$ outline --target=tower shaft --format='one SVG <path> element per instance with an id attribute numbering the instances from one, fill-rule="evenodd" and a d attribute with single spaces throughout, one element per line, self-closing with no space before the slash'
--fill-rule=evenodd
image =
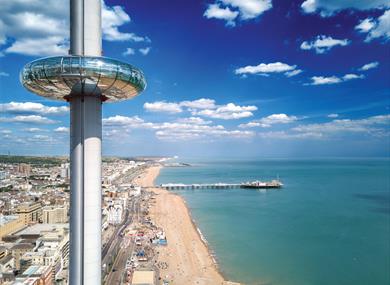
<path id="1" fill-rule="evenodd" d="M 102 56 L 102 43 L 101 20 L 101 0 L 70 0 L 70 55 L 93 56 Z"/>
<path id="2" fill-rule="evenodd" d="M 71 178 L 70 205 L 70 251 L 69 284 L 74 285 L 101 284 L 101 201 L 102 197 L 101 188 L 101 136 L 102 130 L 101 121 L 102 103 L 100 97 L 90 96 L 83 96 L 86 94 L 72 92 L 69 97 L 71 122 L 70 129 L 71 140 L 70 145 Z M 71 55 L 90 56 L 101 56 L 101 0 L 70 0 L 70 7 L 70 51 Z"/>
<path id="3" fill-rule="evenodd" d="M 71 136 L 71 147 L 70 151 L 71 169 L 70 222 L 70 274 L 69 285 L 101 284 L 101 170 L 101 115 L 102 105 L 99 98 L 90 96 L 90 97 L 74 96 L 70 98 Z"/>

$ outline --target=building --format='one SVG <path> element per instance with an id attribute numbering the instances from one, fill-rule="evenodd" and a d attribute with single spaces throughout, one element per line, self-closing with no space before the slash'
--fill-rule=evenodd
<path id="1" fill-rule="evenodd" d="M 14 285 L 40 285 L 40 278 L 36 277 L 25 277 L 27 278 L 21 277 L 23 278 L 16 278 L 16 280 L 11 284 Z"/>
<path id="2" fill-rule="evenodd" d="M 29 164 L 21 163 L 20 163 L 17 168 L 17 172 L 22 175 L 28 177 L 26 176 L 30 176 L 31 172 L 31 166 Z"/>
<path id="3" fill-rule="evenodd" d="M 15 190 L 24 191 L 30 191 L 32 189 L 32 185 L 26 182 L 27 183 L 19 183 L 15 185 L 13 185 L 13 189 Z"/>
<path id="4" fill-rule="evenodd" d="M 66 206 L 47 206 L 42 208 L 42 222 L 45 223 L 50 224 L 63 223 L 67 223 L 68 221 L 68 216 L 67 214 L 68 210 Z"/>
<path id="5" fill-rule="evenodd" d="M 0 273 L 12 273 L 15 266 L 15 261 L 13 256 L 9 255 L 6 256 L 0 259 Z"/>
<path id="6" fill-rule="evenodd" d="M 47 266 L 51 266 L 55 280 L 59 276 L 63 275 L 63 271 L 67 269 L 69 265 L 69 224 L 35 224 L 19 232 L 18 233 L 20 237 L 27 238 L 31 238 L 39 236 L 36 240 L 36 247 L 32 250 L 26 251 L 20 259 L 19 266 L 25 268 L 26 265 Z"/>
<path id="7" fill-rule="evenodd" d="M 0 180 L 3 180 L 9 178 L 9 172 L 7 171 L 0 171 Z"/>
<path id="8" fill-rule="evenodd" d="M 20 272 L 23 272 L 29 268 L 32 264 L 33 257 L 31 256 L 30 252 L 27 252 L 20 258 L 19 263 L 19 268 Z"/>
<path id="9" fill-rule="evenodd" d="M 41 219 L 42 211 L 42 207 L 41 203 L 37 202 L 28 203 L 24 203 L 19 205 L 16 210 L 16 213 L 21 216 L 23 220 L 25 225 L 33 224 L 34 223 L 38 223 Z"/>
<path id="10" fill-rule="evenodd" d="M 108 221 L 108 217 L 105 210 L 104 209 L 102 216 L 102 231 L 103 231 L 107 229 L 109 225 Z"/>
<path id="11" fill-rule="evenodd" d="M 59 230 L 51 233 L 46 233 L 38 240 L 40 244 L 38 248 L 36 253 L 41 255 L 31 262 L 40 265 L 52 266 L 55 275 L 59 274 L 64 268 L 68 267 L 69 259 L 69 236 L 67 231 L 61 231 Z"/>
<path id="12" fill-rule="evenodd" d="M 123 209 L 122 205 L 116 204 L 108 207 L 108 223 L 111 224 L 116 225 L 121 223 L 122 219 Z"/>
<path id="13" fill-rule="evenodd" d="M 141 194 L 141 187 L 137 186 L 134 186 L 136 187 L 130 189 L 130 195 L 136 197 L 140 196 Z"/>
<path id="14" fill-rule="evenodd" d="M 69 179 L 70 177 L 70 164 L 68 163 L 63 163 L 65 164 L 61 164 L 60 174 L 61 178 Z"/>
<path id="15" fill-rule="evenodd" d="M 1 214 L 0 215 L 0 239 L 9 234 L 17 231 L 23 228 L 25 225 L 23 217 L 18 215 L 5 216 Z"/>
<path id="16" fill-rule="evenodd" d="M 51 266 L 41 266 L 33 265 L 23 272 L 21 277 L 30 278 L 32 277 L 39 278 L 39 285 L 50 285 L 54 284 L 53 272 Z"/>
<path id="17" fill-rule="evenodd" d="M 20 270 L 20 262 L 22 258 L 25 253 L 33 251 L 36 247 L 36 244 L 33 242 L 23 241 L 19 243 L 14 245 L 11 249 L 12 255 L 14 257 L 15 261 L 15 268 L 16 270 Z"/>

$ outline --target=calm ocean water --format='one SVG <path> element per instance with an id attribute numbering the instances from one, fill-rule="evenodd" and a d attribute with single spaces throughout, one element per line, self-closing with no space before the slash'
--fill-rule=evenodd
<path id="1" fill-rule="evenodd" d="M 197 224 L 215 252 L 223 274 L 230 279 L 240 281 L 246 284 L 305 285 L 337 284 L 354 285 L 386 285 L 390 283 L 390 159 L 328 159 L 326 160 L 275 160 L 247 161 L 231 160 L 209 161 L 181 160 L 195 164 L 190 168 L 164 168 L 156 183 L 169 183 L 239 182 L 261 178 L 265 180 L 272 179 L 279 175 L 285 186 L 282 190 L 271 190 L 265 191 L 236 189 L 228 190 L 184 190 L 176 192 L 184 197 Z"/>

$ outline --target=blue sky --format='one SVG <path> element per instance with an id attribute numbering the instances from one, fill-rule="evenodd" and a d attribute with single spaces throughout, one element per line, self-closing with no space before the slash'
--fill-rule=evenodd
<path id="1" fill-rule="evenodd" d="M 168 155 L 193 156 L 280 157 L 366 156 L 389 156 L 390 97 L 389 93 L 390 79 L 389 43 L 390 37 L 390 5 L 385 0 L 308 0 L 304 1 L 264 0 L 147 1 L 143 0 L 121 1 L 105 0 L 103 6 L 103 39 L 104 56 L 115 58 L 131 63 L 144 71 L 148 84 L 146 91 L 131 101 L 105 104 L 103 110 L 103 154 L 108 155 Z M 0 11 L 0 153 L 39 155 L 46 154 L 67 154 L 69 149 L 69 111 L 66 103 L 47 100 L 28 92 L 21 86 L 18 75 L 24 64 L 36 58 L 68 53 L 68 1 L 15 0 L 3 2 Z"/>

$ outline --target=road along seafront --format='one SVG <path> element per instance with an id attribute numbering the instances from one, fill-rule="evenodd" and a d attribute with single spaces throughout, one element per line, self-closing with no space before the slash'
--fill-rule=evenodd
<path id="1" fill-rule="evenodd" d="M 150 200 L 149 218 L 158 226 L 164 229 L 168 245 L 158 248 L 157 263 L 165 265 L 159 268 L 159 272 L 161 280 L 165 280 L 174 285 L 192 284 L 205 285 L 240 285 L 240 283 L 231 282 L 224 279 L 219 271 L 216 263 L 210 252 L 208 247 L 193 221 L 189 211 L 183 198 L 178 195 L 157 187 L 153 183 L 158 176 L 162 166 L 153 166 L 148 168 L 138 177 L 134 180 L 134 184 L 141 186 L 153 193 L 153 199 Z"/>

